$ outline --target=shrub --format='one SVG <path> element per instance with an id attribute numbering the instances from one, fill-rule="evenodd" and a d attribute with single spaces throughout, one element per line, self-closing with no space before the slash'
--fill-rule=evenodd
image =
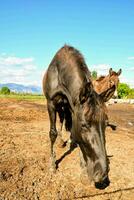
<path id="1" fill-rule="evenodd" d="M 131 89 L 130 89 L 129 93 L 127 97 L 127 98 L 134 99 L 134 88 L 133 88 Z"/>
<path id="2" fill-rule="evenodd" d="M 96 71 L 92 71 L 91 75 L 94 80 L 97 79 L 97 72 Z"/>
<path id="3" fill-rule="evenodd" d="M 0 93 L 5 95 L 10 94 L 10 89 L 7 87 L 2 87 Z"/>
<path id="4" fill-rule="evenodd" d="M 117 91 L 118 91 L 118 97 L 121 98 L 127 98 L 127 97 L 129 94 L 131 89 L 130 88 L 126 83 L 119 83 Z"/>

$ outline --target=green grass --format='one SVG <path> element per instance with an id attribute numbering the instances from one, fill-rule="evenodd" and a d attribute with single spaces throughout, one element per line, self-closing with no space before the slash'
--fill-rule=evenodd
<path id="1" fill-rule="evenodd" d="M 23 94 L 19 93 L 21 94 L 10 94 L 8 95 L 0 94 L 0 98 L 7 98 L 11 99 L 24 100 L 42 100 L 46 98 L 42 95 L 27 94 Z"/>

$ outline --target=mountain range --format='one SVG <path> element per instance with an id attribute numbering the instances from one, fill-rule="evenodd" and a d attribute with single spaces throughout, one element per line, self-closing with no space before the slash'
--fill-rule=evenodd
<path id="1" fill-rule="evenodd" d="M 37 86 L 28 85 L 26 86 L 21 84 L 11 83 L 3 83 L 5 84 L 0 84 L 0 88 L 4 87 L 8 87 L 11 91 L 19 93 L 19 92 L 22 93 L 29 93 L 38 94 L 42 94 L 42 90 L 41 87 Z"/>

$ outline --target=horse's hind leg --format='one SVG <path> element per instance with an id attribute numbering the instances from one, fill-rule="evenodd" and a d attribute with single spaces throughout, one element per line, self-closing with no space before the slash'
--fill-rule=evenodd
<path id="1" fill-rule="evenodd" d="M 68 106 L 66 106 L 65 109 L 65 126 L 66 130 L 70 132 L 71 133 L 70 138 L 67 142 L 68 146 L 69 144 L 70 149 L 73 149 L 77 147 L 77 144 L 74 138 L 71 130 L 72 128 L 72 116 Z"/>
<path id="2" fill-rule="evenodd" d="M 60 127 L 58 131 L 59 139 L 60 137 L 60 142 L 59 146 L 61 147 L 65 147 L 66 143 L 63 139 L 62 135 L 63 137 L 62 133 L 63 129 L 63 124 L 65 117 L 64 110 L 65 109 L 61 107 L 61 108 L 58 109 L 58 111 L 60 122 Z"/>
<path id="3" fill-rule="evenodd" d="M 56 156 L 54 150 L 54 144 L 56 140 L 57 136 L 56 123 L 56 110 L 54 105 L 52 101 L 48 101 L 47 105 L 48 109 L 49 116 L 50 122 L 50 130 L 49 134 L 51 143 L 51 152 L 52 166 L 55 171 L 56 169 L 56 164 L 55 166 Z"/>

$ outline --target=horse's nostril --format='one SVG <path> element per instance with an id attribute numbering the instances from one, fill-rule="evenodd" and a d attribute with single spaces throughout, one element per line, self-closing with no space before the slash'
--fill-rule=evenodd
<path id="1" fill-rule="evenodd" d="M 109 186 L 110 182 L 110 181 L 108 177 L 107 177 L 103 180 L 104 181 L 98 182 L 95 183 L 95 187 L 98 189 L 104 189 Z"/>

